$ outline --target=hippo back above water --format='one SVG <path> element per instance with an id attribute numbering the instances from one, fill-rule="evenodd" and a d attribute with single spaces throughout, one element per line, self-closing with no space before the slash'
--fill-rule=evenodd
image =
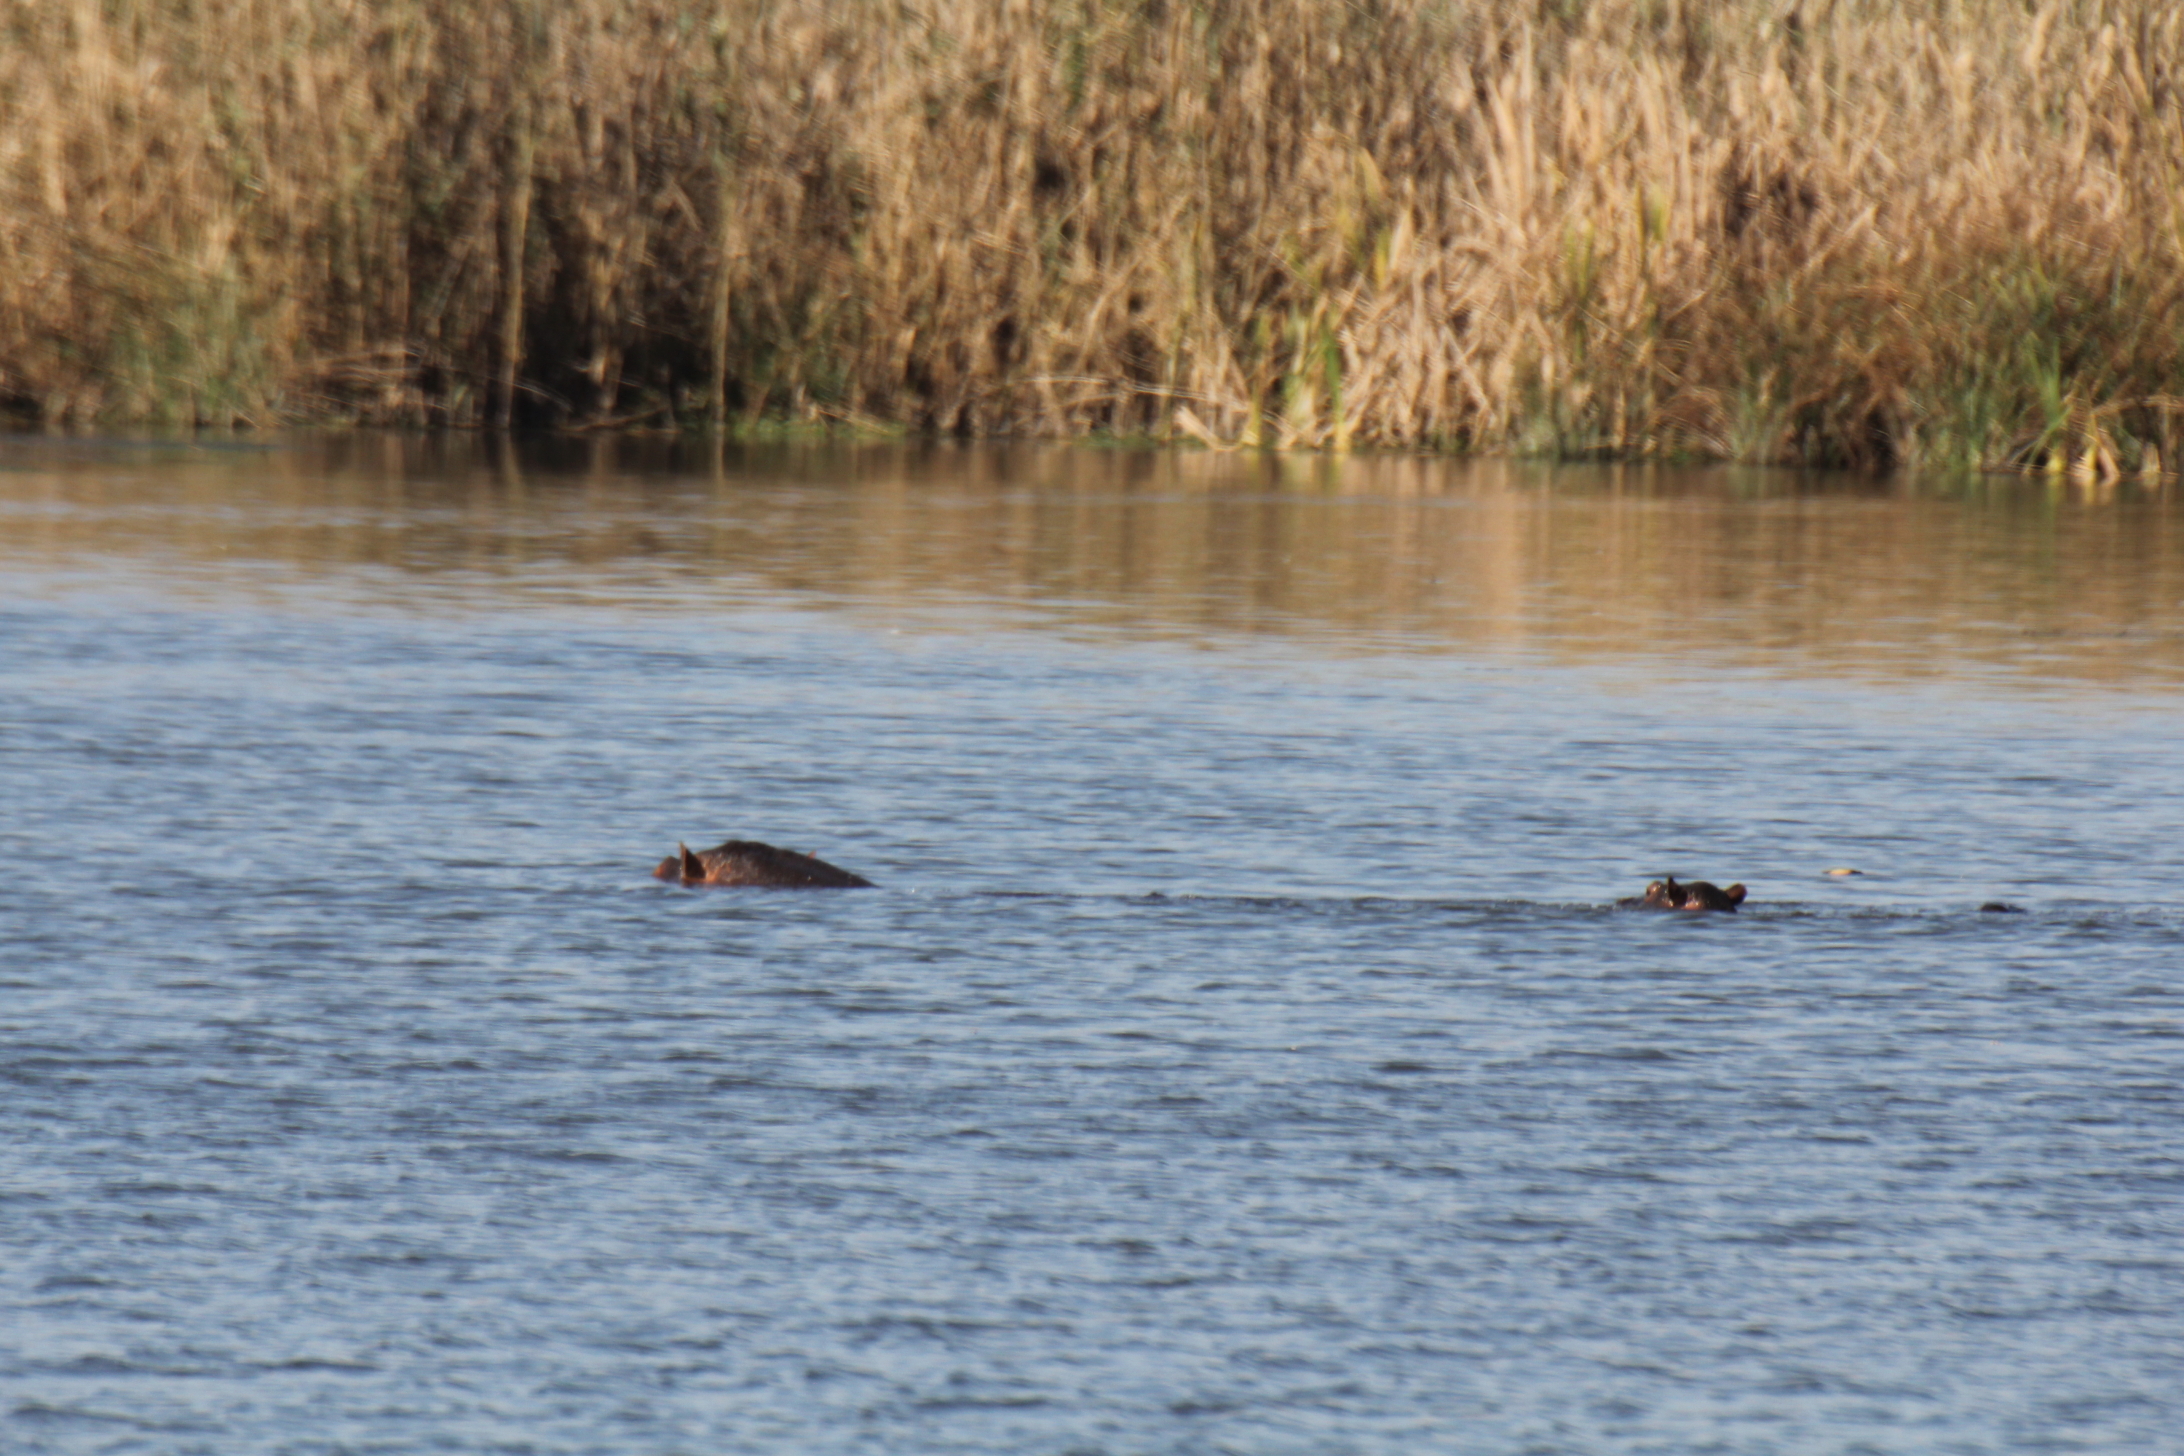
<path id="1" fill-rule="evenodd" d="M 1670 876 L 1648 884 L 1642 895 L 1618 900 L 1618 907 L 1688 911 L 1714 911 L 1734 913 L 1746 897 L 1745 887 L 1739 882 L 1724 889 L 1705 881 L 1682 883 Z"/>
<path id="2" fill-rule="evenodd" d="M 873 888 L 871 881 L 813 856 L 759 842 L 730 839 L 708 850 L 694 851 L 679 843 L 677 855 L 663 859 L 653 872 L 656 878 L 689 887 L 742 887 L 816 889 Z"/>

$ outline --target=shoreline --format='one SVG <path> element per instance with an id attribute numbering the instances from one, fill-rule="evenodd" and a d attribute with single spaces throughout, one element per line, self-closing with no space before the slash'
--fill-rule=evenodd
<path id="1" fill-rule="evenodd" d="M 1417 450 L 1468 455 L 2054 473 L 2096 485 L 2173 474 L 2184 455 L 2184 108 L 2177 100 L 2184 17 L 2116 0 L 2023 6 L 1971 0 L 1942 17 L 1906 17 L 1879 0 L 1843 0 L 1818 18 L 1766 5 L 1339 5 L 1326 0 L 1026 12 L 996 0 L 948 0 L 921 11 L 733 0 L 701 12 L 670 0 L 517 1 L 453 15 L 427 5 L 270 3 L 221 22 L 119 0 L 30 24 L 0 64 L 0 412 L 30 425 L 381 426 L 792 434 L 816 427 L 935 438 L 1142 439 L 1253 451 Z"/>

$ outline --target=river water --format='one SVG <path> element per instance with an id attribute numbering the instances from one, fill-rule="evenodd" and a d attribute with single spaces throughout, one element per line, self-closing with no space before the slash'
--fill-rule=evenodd
<path id="1" fill-rule="evenodd" d="M 1039 447 L 728 447 L 363 436 L 226 446 L 19 439 L 0 454 L 0 1449 L 24 1453 L 1463 1453 L 2160 1452 L 2184 1449 L 2184 514 L 2175 491 L 1405 460 L 1270 460 Z M 736 835 L 796 846 L 868 875 L 872 892 L 686 892 L 648 878 L 660 855 Z M 1743 914 L 1693 918 L 1609 909 L 1662 872 L 1750 886 Z"/>

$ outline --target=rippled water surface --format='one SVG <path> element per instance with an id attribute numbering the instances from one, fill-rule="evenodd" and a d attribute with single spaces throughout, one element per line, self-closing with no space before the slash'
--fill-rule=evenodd
<path id="1" fill-rule="evenodd" d="M 1732 1453 L 2184 1451 L 2184 516 L 2171 493 L 1382 460 L 1280 462 L 1036 448 L 698 449 L 366 437 L 221 449 L 37 440 L 0 446 L 0 1447 L 10 1452 Z M 662 853 L 737 834 L 817 852 L 880 882 L 872 892 L 683 892 L 647 877 Z M 1699 919 L 1609 909 L 1660 872 L 1749 884 L 1744 913 Z"/>

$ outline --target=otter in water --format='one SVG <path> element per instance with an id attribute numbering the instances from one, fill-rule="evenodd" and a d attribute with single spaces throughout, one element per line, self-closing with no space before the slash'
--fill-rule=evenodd
<path id="1" fill-rule="evenodd" d="M 873 887 L 870 881 L 818 858 L 758 842 L 731 839 L 711 849 L 696 852 L 679 843 L 679 855 L 663 859 L 653 872 L 656 878 L 689 887 L 841 888 Z"/>
<path id="2" fill-rule="evenodd" d="M 1649 883 L 1641 896 L 1622 898 L 1617 903 L 1619 907 L 1690 911 L 1716 911 L 1734 913 L 1746 897 L 1746 888 L 1739 882 L 1724 889 L 1703 881 L 1679 883 L 1672 875 L 1662 880 Z"/>

